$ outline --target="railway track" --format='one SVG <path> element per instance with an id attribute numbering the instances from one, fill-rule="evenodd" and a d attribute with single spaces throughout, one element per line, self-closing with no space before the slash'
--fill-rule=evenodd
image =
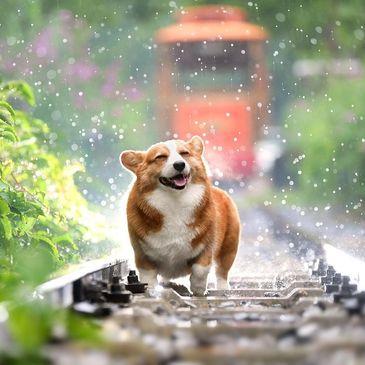
<path id="1" fill-rule="evenodd" d="M 101 325 L 108 344 L 105 348 L 96 350 L 85 347 L 76 347 L 66 341 L 48 347 L 47 352 L 55 365 L 72 364 L 185 364 L 276 364 L 319 365 L 365 364 L 365 293 L 359 291 L 352 278 L 338 272 L 326 258 L 328 249 L 306 233 L 291 228 L 272 212 L 258 211 L 246 220 L 246 232 L 245 255 L 239 254 L 231 281 L 231 290 L 223 291 L 214 289 L 211 284 L 206 297 L 192 297 L 183 283 L 171 283 L 153 288 L 149 288 L 139 282 L 134 272 L 130 272 L 127 260 L 90 264 L 73 274 L 47 283 L 39 288 L 39 292 L 54 305 L 67 306 L 79 313 L 97 318 Z M 263 266 L 263 270 L 253 270 L 254 265 Z M 275 257 L 272 267 L 266 264 Z M 253 224 L 261 214 L 260 220 Z"/>

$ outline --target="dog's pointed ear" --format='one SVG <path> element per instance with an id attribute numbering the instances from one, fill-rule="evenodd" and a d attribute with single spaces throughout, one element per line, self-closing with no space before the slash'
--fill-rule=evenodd
<path id="1" fill-rule="evenodd" d="M 123 166 L 127 169 L 135 173 L 139 165 L 143 162 L 144 156 L 144 152 L 138 151 L 126 150 L 128 151 L 123 151 L 120 155 L 120 161 Z"/>
<path id="2" fill-rule="evenodd" d="M 202 155 L 202 154 L 204 150 L 204 144 L 202 139 L 201 138 L 201 137 L 194 135 L 187 143 L 191 148 L 192 150 L 200 155 Z"/>

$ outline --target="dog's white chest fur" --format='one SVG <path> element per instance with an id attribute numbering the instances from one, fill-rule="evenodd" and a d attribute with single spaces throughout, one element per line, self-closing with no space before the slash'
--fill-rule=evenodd
<path id="1" fill-rule="evenodd" d="M 191 242 L 198 234 L 197 230 L 189 226 L 194 220 L 194 211 L 202 199 L 204 194 L 204 186 L 197 184 L 191 184 L 183 191 L 167 191 L 164 189 L 156 189 L 148 198 L 149 204 L 159 211 L 163 217 L 163 225 L 159 232 L 152 233 L 146 236 L 141 243 L 144 251 L 147 256 L 154 261 L 159 264 L 161 274 L 168 278 L 180 276 L 182 271 L 186 269 L 188 260 L 197 256 L 203 249 L 203 245 L 199 245 L 192 249 Z"/>

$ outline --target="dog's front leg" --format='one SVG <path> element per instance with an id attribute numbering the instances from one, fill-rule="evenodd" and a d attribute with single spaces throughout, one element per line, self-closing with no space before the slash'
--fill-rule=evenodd
<path id="1" fill-rule="evenodd" d="M 135 248 L 135 262 L 139 273 L 140 281 L 144 283 L 148 283 L 148 284 L 151 288 L 155 287 L 158 283 L 157 281 L 157 277 L 158 271 L 155 264 L 150 261 L 140 250 Z"/>
<path id="2" fill-rule="evenodd" d="M 203 252 L 197 260 L 192 266 L 192 272 L 190 278 L 190 288 L 193 294 L 197 296 L 204 296 L 207 286 L 207 280 L 211 265 L 212 260 L 212 256 L 211 252 Z"/>

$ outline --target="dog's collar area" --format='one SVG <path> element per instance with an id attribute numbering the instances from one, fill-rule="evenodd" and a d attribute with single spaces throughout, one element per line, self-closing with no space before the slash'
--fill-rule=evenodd
<path id="1" fill-rule="evenodd" d="M 159 179 L 160 183 L 166 186 L 173 188 L 173 189 L 182 190 L 185 188 L 188 182 L 190 175 L 178 174 L 174 176 L 169 178 L 165 177 L 160 177 Z"/>

